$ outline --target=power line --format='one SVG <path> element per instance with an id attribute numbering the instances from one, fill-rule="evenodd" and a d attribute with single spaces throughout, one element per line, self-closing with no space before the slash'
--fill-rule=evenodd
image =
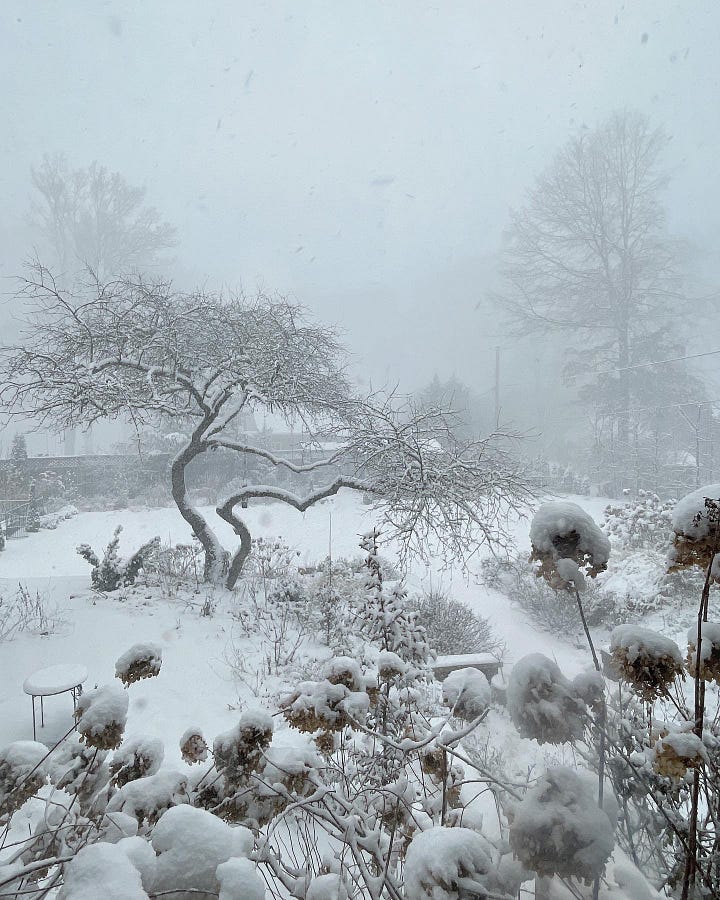
<path id="1" fill-rule="evenodd" d="M 716 350 L 687 355 L 679 357 L 639 364 L 622 367 L 613 370 L 618 372 L 664 364 L 698 358 L 713 355 L 720 353 L 720 349 Z"/>

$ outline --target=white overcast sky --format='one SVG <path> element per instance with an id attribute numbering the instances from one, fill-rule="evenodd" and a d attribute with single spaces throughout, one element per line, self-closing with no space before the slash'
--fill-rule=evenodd
<path id="1" fill-rule="evenodd" d="M 672 227 L 698 244 L 701 265 L 711 267 L 720 235 L 720 4 L 715 0 L 587 0 L 491 0 L 434 2 L 183 0 L 2 0 L 0 7 L 1 122 L 0 163 L 0 275 L 15 274 L 33 239 L 24 223 L 31 193 L 29 169 L 47 153 L 63 152 L 78 166 L 97 160 L 148 188 L 148 197 L 179 230 L 178 271 L 183 281 L 279 289 L 347 329 L 347 341 L 367 359 L 370 374 L 415 381 L 455 371 L 480 389 L 492 367 L 487 349 L 496 341 L 497 323 L 477 309 L 512 205 L 518 205 L 538 172 L 575 128 L 595 123 L 618 106 L 638 107 L 673 134 L 667 161 L 676 175 L 669 198 Z"/>

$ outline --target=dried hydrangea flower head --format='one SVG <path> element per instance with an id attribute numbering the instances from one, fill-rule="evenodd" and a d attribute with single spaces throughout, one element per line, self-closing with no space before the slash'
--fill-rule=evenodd
<path id="1" fill-rule="evenodd" d="M 164 756 L 164 748 L 162 740 L 141 736 L 127 741 L 114 753 L 109 767 L 114 785 L 120 787 L 129 782 L 155 774 L 160 769 Z"/>
<path id="2" fill-rule="evenodd" d="M 491 689 L 487 677 L 480 671 L 472 667 L 467 667 L 450 672 L 442 683 L 443 704 L 451 708 L 452 714 L 467 721 L 472 721 L 483 713 L 491 704 Z"/>
<path id="3" fill-rule="evenodd" d="M 128 707 L 128 694 L 116 685 L 108 685 L 85 693 L 79 698 L 75 712 L 77 723 L 77 730 L 82 740 L 88 745 L 103 750 L 117 749 L 121 742 L 126 724 Z"/>
<path id="4" fill-rule="evenodd" d="M 682 780 L 688 769 L 700 768 L 707 760 L 707 752 L 700 738 L 692 732 L 669 733 L 659 739 L 654 748 L 653 768 L 658 774 Z"/>
<path id="5" fill-rule="evenodd" d="M 583 879 L 589 882 L 601 874 L 614 847 L 614 826 L 605 812 L 598 809 L 593 789 L 576 771 L 568 768 L 548 768 L 534 787 L 530 789 L 515 809 L 510 830 L 510 844 L 517 858 L 526 866 L 541 875 Z"/>
<path id="6" fill-rule="evenodd" d="M 48 748 L 36 741 L 17 741 L 0 750 L 0 822 L 4 822 L 14 811 L 22 806 L 44 783 L 47 773 L 46 757 L 48 756 Z"/>
<path id="7" fill-rule="evenodd" d="M 669 571 L 676 571 L 696 565 L 704 569 L 713 564 L 715 555 L 718 551 L 718 540 L 720 524 L 720 484 L 713 484 L 701 488 L 685 496 L 676 504 L 672 512 L 671 521 L 674 534 L 673 546 L 668 556 Z M 715 580 L 720 580 L 720 570 L 714 576 Z"/>
<path id="8" fill-rule="evenodd" d="M 272 739 L 273 729 L 272 717 L 263 709 L 251 709 L 243 712 L 237 725 L 229 731 L 216 737 L 213 746 L 213 753 L 217 769 L 222 772 L 228 784 L 238 784 L 260 766 L 264 751 L 269 745 Z"/>
<path id="9" fill-rule="evenodd" d="M 531 550 L 530 562 L 539 562 L 538 575 L 542 577 L 555 589 L 564 589 L 571 583 L 581 589 L 583 575 L 594 577 L 606 569 L 610 553 L 610 543 L 608 538 L 590 516 L 579 505 L 565 501 L 553 501 L 541 505 L 534 515 L 530 530 Z"/>
<path id="10" fill-rule="evenodd" d="M 676 677 L 684 677 L 683 660 L 677 644 L 670 639 L 651 630 L 633 625 L 622 625 L 615 628 L 611 634 L 610 649 L 614 667 L 622 680 L 630 684 L 635 692 L 643 699 L 649 702 L 665 696 Z"/>
<path id="11" fill-rule="evenodd" d="M 702 622 L 700 654 L 700 677 L 709 682 L 714 681 L 720 686 L 720 623 Z M 697 651 L 698 629 L 697 625 L 693 625 L 688 631 L 687 635 L 688 645 L 687 662 L 688 670 L 694 679 L 697 675 L 698 656 Z"/>
<path id="12" fill-rule="evenodd" d="M 158 645 L 150 643 L 139 643 L 134 645 L 116 660 L 116 675 L 126 686 L 143 679 L 158 676 L 162 662 L 162 650 Z"/>
<path id="13" fill-rule="evenodd" d="M 180 740 L 180 747 L 182 759 L 189 764 L 193 764 L 203 762 L 207 759 L 209 749 L 207 744 L 200 729 L 195 727 L 191 727 L 185 731 Z"/>
<path id="14" fill-rule="evenodd" d="M 541 654 L 531 654 L 524 657 L 514 665 L 509 677 L 507 689 L 507 707 L 514 724 L 521 736 L 536 740 L 540 743 L 559 744 L 579 738 L 583 734 L 586 716 L 585 704 L 574 686 L 562 673 L 554 661 Z"/>

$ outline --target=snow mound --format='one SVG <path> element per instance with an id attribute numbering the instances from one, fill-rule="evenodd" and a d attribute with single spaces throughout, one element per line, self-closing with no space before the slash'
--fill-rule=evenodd
<path id="1" fill-rule="evenodd" d="M 247 859 L 234 857 L 217 866 L 216 876 L 220 884 L 220 891 L 218 900 L 265 900 L 266 894 L 264 882 L 258 873 L 256 865 Z"/>
<path id="2" fill-rule="evenodd" d="M 105 900 L 148 900 L 148 895 L 143 888 L 140 874 L 123 850 L 118 844 L 96 843 L 82 848 L 65 869 L 63 886 L 60 890 L 57 900 L 87 900 L 92 897 L 101 897 Z"/>
<path id="3" fill-rule="evenodd" d="M 314 878 L 310 884 L 306 893 L 306 900 L 348 900 L 348 894 L 347 890 L 343 884 L 339 875 L 335 874 L 325 874 Z"/>
<path id="4" fill-rule="evenodd" d="M 184 896 L 183 891 L 209 892 L 215 895 L 219 893 L 221 885 L 217 870 L 219 866 L 234 857 L 247 857 L 253 846 L 253 836 L 249 830 L 241 826 L 232 827 L 207 811 L 185 805 L 173 807 L 163 814 L 152 832 L 152 846 L 158 855 L 152 885 L 152 893 L 177 892 L 177 898 L 172 893 L 165 895 L 174 900 Z M 226 878 L 231 879 L 231 872 Z"/>
<path id="5" fill-rule="evenodd" d="M 484 880 L 491 870 L 491 860 L 484 848 L 481 836 L 473 830 L 464 827 L 450 828 L 437 826 L 420 833 L 414 837 L 407 851 L 405 866 L 405 885 L 407 896 L 417 900 L 457 900 L 472 893 L 474 888 L 479 897 L 485 895 Z"/>

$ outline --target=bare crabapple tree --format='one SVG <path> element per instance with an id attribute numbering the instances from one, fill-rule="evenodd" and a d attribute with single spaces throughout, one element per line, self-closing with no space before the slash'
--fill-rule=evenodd
<path id="1" fill-rule="evenodd" d="M 302 308 L 279 297 L 175 291 L 169 282 L 132 276 L 104 284 L 95 281 L 73 291 L 60 288 L 49 270 L 38 263 L 23 282 L 21 294 L 27 305 L 26 330 L 20 345 L 0 350 L 0 407 L 7 416 L 33 416 L 40 426 L 62 428 L 86 426 L 103 419 L 127 418 L 139 429 L 175 422 L 179 431 L 190 432 L 170 466 L 172 497 L 204 549 L 204 580 L 233 588 L 251 549 L 251 534 L 239 511 L 251 498 L 270 498 L 303 511 L 344 488 L 370 494 L 384 511 L 386 536 L 397 539 L 401 553 L 422 552 L 430 545 L 441 546 L 451 557 L 465 560 L 483 543 L 502 546 L 507 542 L 506 515 L 526 502 L 530 494 L 499 435 L 465 445 L 456 441 L 448 416 L 441 410 L 415 410 L 391 396 L 359 396 L 343 371 L 346 354 L 332 329 L 310 322 Z M 308 479 L 308 493 L 296 493 L 275 483 L 246 485 L 218 504 L 217 515 L 232 526 L 240 542 L 231 552 L 223 547 L 207 518 L 190 501 L 187 486 L 187 468 L 206 454 L 220 449 L 260 460 L 273 471 L 283 470 L 297 480 Z M 301 420 L 318 452 L 314 461 L 300 466 L 237 433 L 236 423 L 245 413 L 269 411 L 289 421 Z M 325 455 L 319 452 L 330 439 L 336 449 Z"/>

